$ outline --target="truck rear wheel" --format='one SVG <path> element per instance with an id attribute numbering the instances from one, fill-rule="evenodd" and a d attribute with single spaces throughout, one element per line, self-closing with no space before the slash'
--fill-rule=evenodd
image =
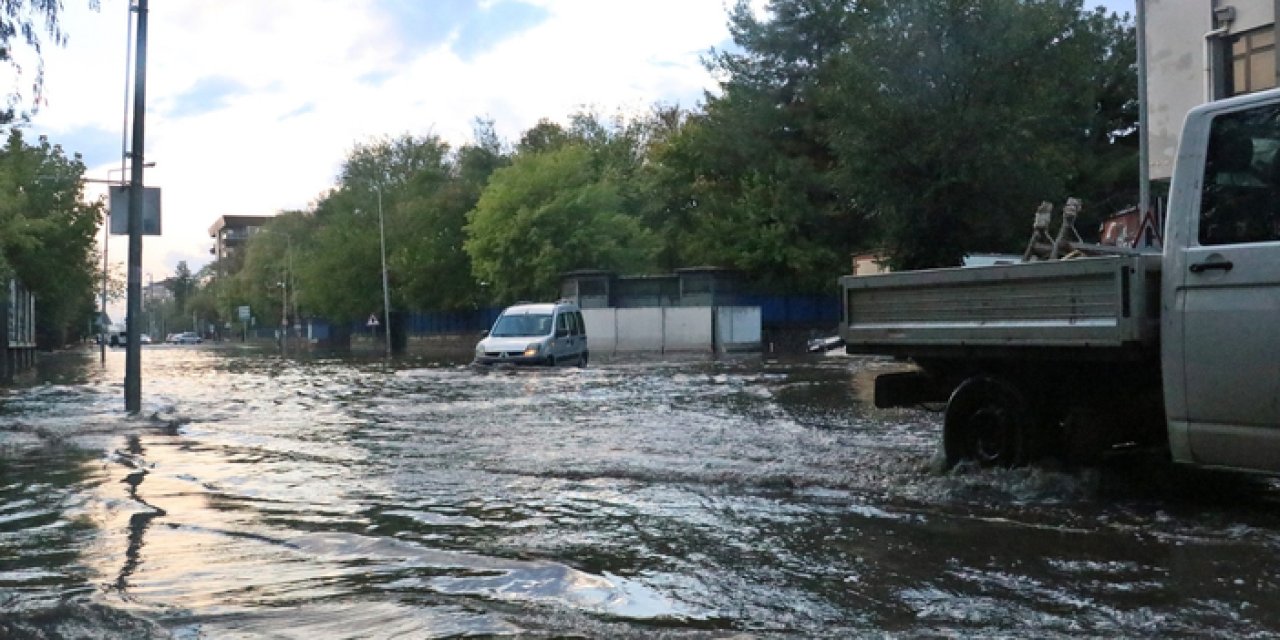
<path id="1" fill-rule="evenodd" d="M 947 467 L 951 468 L 962 460 L 971 460 L 985 467 L 1011 467 L 1027 463 L 1030 449 L 1030 430 L 1034 427 L 1024 394 L 1014 385 L 994 377 L 978 376 L 966 380 L 957 387 L 949 399 L 945 414 L 943 441 Z"/>

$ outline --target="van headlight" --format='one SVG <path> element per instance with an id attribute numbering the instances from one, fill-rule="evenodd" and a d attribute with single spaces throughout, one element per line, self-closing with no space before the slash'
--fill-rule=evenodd
<path id="1" fill-rule="evenodd" d="M 485 353 L 485 348 L 483 343 L 477 343 L 475 350 L 475 355 L 479 356 L 483 356 Z"/>
<path id="2" fill-rule="evenodd" d="M 530 343 L 526 348 L 523 353 L 524 356 L 534 356 L 538 354 L 540 350 L 540 343 Z"/>

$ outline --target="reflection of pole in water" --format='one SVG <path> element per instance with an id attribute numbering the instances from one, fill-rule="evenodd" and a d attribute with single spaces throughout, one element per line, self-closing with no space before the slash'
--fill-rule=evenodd
<path id="1" fill-rule="evenodd" d="M 121 481 L 130 486 L 128 492 L 131 499 L 145 507 L 149 511 L 134 514 L 130 517 L 129 526 L 128 542 L 125 554 L 125 561 L 113 585 L 114 589 L 122 593 L 126 591 L 129 584 L 128 580 L 136 570 L 140 562 L 144 536 L 152 519 L 166 515 L 165 511 L 148 503 L 138 496 L 138 488 L 148 473 L 145 469 L 136 469 Z M 144 450 L 137 435 L 128 435 L 127 440 L 128 452 L 134 455 L 141 455 Z"/>

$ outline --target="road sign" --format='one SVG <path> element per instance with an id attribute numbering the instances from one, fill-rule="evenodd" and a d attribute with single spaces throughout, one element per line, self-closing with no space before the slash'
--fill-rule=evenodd
<path id="1" fill-rule="evenodd" d="M 109 205 L 110 231 L 112 235 L 128 235 L 128 213 L 130 197 L 130 187 L 126 185 L 111 185 L 109 189 Z M 159 187 L 145 187 L 143 191 L 142 235 L 161 235 L 161 193 Z"/>
<path id="2" fill-rule="evenodd" d="M 251 311 L 249 306 L 238 306 L 238 318 L 242 321 L 246 321 L 250 320 L 251 316 Z"/>
<path id="3" fill-rule="evenodd" d="M 369 318 L 366 324 L 370 327 L 375 327 L 381 325 L 375 313 L 369 317 Z"/>

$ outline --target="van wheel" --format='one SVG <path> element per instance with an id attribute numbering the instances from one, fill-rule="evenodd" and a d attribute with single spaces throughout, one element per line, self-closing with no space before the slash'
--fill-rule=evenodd
<path id="1" fill-rule="evenodd" d="M 1027 464 L 1029 449 L 1029 430 L 1033 428 L 1025 397 L 1020 390 L 1011 384 L 994 377 L 978 376 L 964 381 L 952 394 L 946 408 L 943 439 L 947 468 L 951 468 L 962 460 L 972 460 L 985 467 L 1011 467 Z"/>
<path id="2" fill-rule="evenodd" d="M 548 356 L 546 362 L 547 366 L 552 368 L 556 367 L 556 360 L 554 356 Z"/>
<path id="3" fill-rule="evenodd" d="M 583 368 L 587 366 L 589 358 L 589 352 L 583 351 L 580 355 L 578 361 L 578 367 Z"/>

